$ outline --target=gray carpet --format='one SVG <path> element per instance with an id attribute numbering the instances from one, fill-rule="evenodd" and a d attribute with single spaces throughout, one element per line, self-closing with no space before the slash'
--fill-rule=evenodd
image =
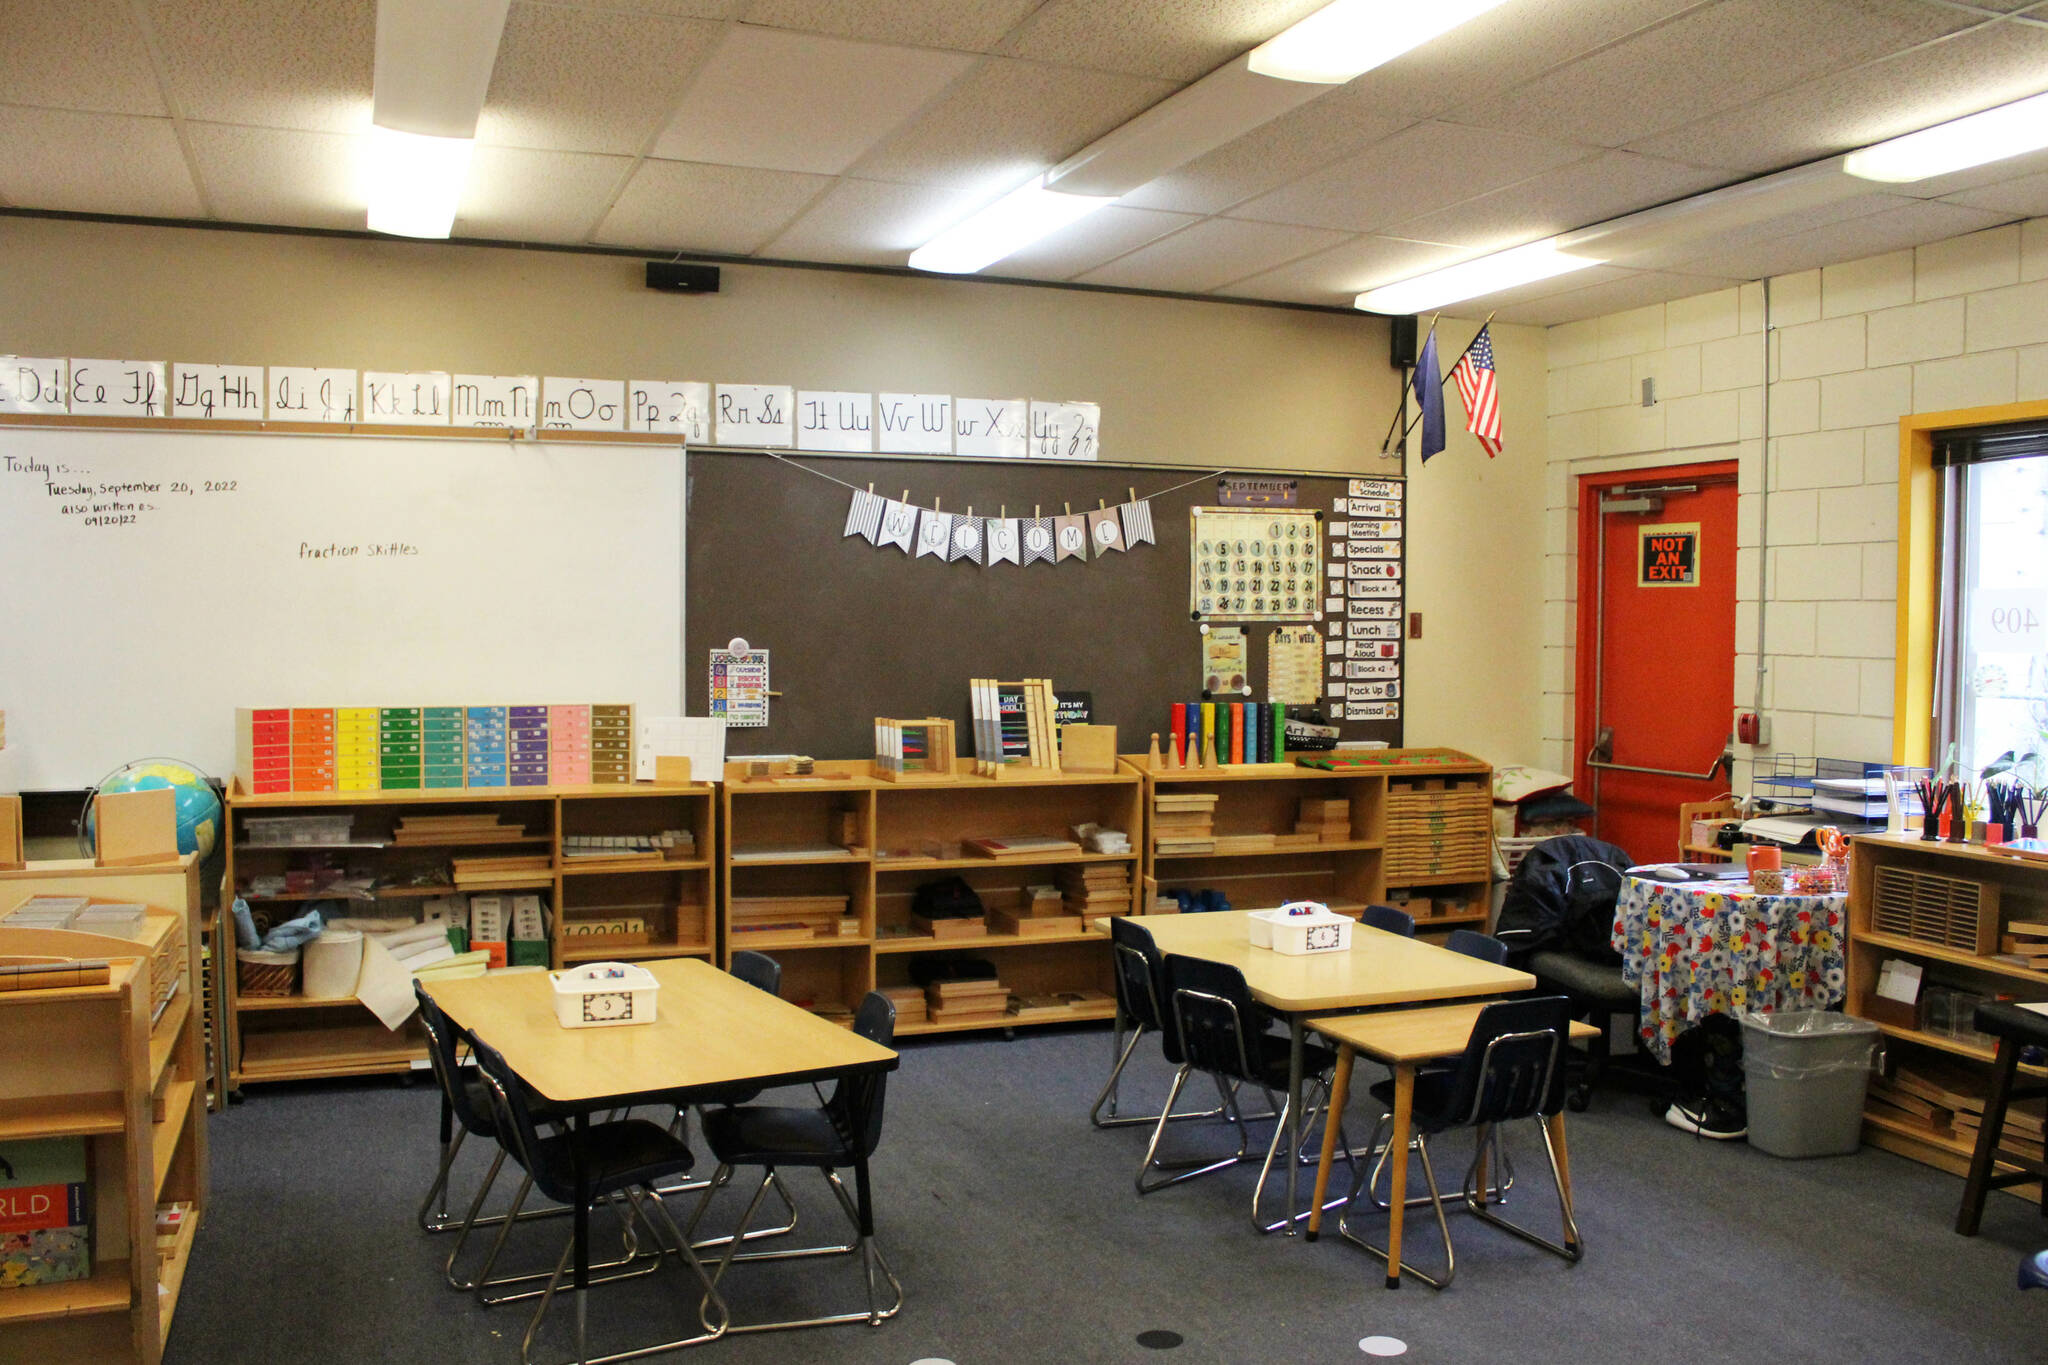
<path id="1" fill-rule="evenodd" d="M 2021 1253 L 2048 1244 L 2048 1221 L 2018 1199 L 1994 1194 L 1980 1238 L 1952 1234 L 1960 1179 L 1875 1151 L 1809 1162 L 1778 1161 L 1744 1145 L 1696 1141 L 1662 1124 L 1648 1098 L 1612 1089 L 1570 1122 L 1572 1166 L 1587 1257 L 1576 1267 L 1480 1225 L 1453 1217 L 1459 1278 L 1441 1295 L 1413 1283 L 1387 1293 L 1378 1264 L 1334 1236 L 1313 1245 L 1254 1234 L 1246 1216 L 1255 1167 L 1242 1167 L 1139 1200 L 1130 1185 L 1144 1130 L 1092 1131 L 1084 1114 L 1108 1066 L 1108 1030 L 1099 1026 L 1000 1038 L 911 1041 L 889 1089 L 887 1126 L 875 1173 L 880 1240 L 910 1295 L 902 1315 L 886 1324 L 726 1338 L 697 1354 L 726 1362 L 1154 1362 L 1351 1361 L 1369 1334 L 1402 1339 L 1413 1361 L 1711 1362 L 2040 1361 L 2048 1350 L 2048 1293 L 2018 1294 L 2013 1275 Z M 439 1279 L 449 1239 L 418 1234 L 411 1215 L 432 1174 L 435 1093 L 425 1077 L 408 1088 L 390 1080 L 260 1088 L 212 1122 L 213 1198 L 170 1341 L 169 1365 L 301 1358 L 329 1362 L 515 1363 L 527 1313 L 520 1305 L 482 1311 Z M 672 1264 L 656 1275 L 592 1293 L 592 1348 L 613 1350 L 683 1330 L 681 1280 Z M 741 1310 L 776 1314 L 857 1303 L 859 1276 L 844 1257 L 799 1268 L 738 1267 L 729 1286 Z M 1513 1137 L 1523 1180 L 1509 1211 L 1548 1224 L 1555 1216 L 1533 1128 Z M 814 1173 L 794 1173 L 807 1236 L 836 1236 L 844 1226 Z M 521 1269 L 553 1263 L 567 1223 L 547 1220 L 515 1231 Z M 1157 1102 L 1169 1073 L 1150 1046 L 1127 1098 Z M 568 1356 L 566 1304 L 544 1326 L 539 1360 Z M 488 1154 L 467 1151 L 456 1188 L 471 1191 Z M 1361 1142 L 1374 1108 L 1361 1090 L 1349 1117 Z M 1155 1329 L 1180 1335 L 1179 1347 L 1148 1350 L 1136 1338 Z M 1425 1214 L 1407 1223 L 1419 1253 L 1434 1251 Z M 1177 1125 L 1178 1141 L 1221 1140 L 1208 1125 Z M 721 1203 L 706 1224 L 727 1225 L 733 1209 Z"/>

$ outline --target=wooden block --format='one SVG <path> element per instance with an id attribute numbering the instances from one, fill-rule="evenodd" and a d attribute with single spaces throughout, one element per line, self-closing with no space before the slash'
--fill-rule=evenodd
<path id="1" fill-rule="evenodd" d="M 690 756 L 685 755 L 657 755 L 655 759 L 655 781 L 665 784 L 689 784 L 692 780 L 692 768 Z"/>
<path id="2" fill-rule="evenodd" d="M 95 824 L 98 852 L 97 863 L 102 867 L 133 866 L 175 861 L 178 857 L 175 794 L 169 787 L 141 791 L 101 794 L 95 798 Z"/>
<path id="3" fill-rule="evenodd" d="M 23 830 L 21 798 L 17 795 L 0 795 L 0 870 L 20 870 L 24 867 L 23 850 Z"/>

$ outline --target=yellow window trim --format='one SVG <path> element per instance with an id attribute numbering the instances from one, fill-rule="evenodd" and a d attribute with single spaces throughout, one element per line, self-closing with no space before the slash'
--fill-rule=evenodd
<path id="1" fill-rule="evenodd" d="M 1939 617 L 1940 527 L 1939 486 L 1933 463 L 1934 444 L 1941 431 L 2024 421 L 2048 420 L 2048 400 L 1908 415 L 1900 419 L 1900 483 L 1893 763 L 1929 766 Z"/>

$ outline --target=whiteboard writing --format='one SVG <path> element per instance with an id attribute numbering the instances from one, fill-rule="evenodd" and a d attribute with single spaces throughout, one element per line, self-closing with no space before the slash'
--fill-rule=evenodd
<path id="1" fill-rule="evenodd" d="M 264 367 L 175 363 L 171 367 L 170 391 L 172 416 L 205 419 L 260 420 L 264 410 Z"/>
<path id="2" fill-rule="evenodd" d="M 949 395 L 884 393 L 878 396 L 876 408 L 877 449 L 885 452 L 900 453 L 949 454 L 953 451 L 952 399 Z"/>
<path id="3" fill-rule="evenodd" d="M 555 430 L 618 431 L 624 426 L 625 396 L 624 381 L 547 376 L 542 383 L 542 427 Z"/>
<path id="4" fill-rule="evenodd" d="M 452 425 L 460 427 L 497 427 L 526 430 L 535 426 L 537 383 L 533 376 L 496 376 L 457 374 L 452 377 L 450 416 Z"/>
<path id="5" fill-rule="evenodd" d="M 800 391 L 796 397 L 796 431 L 798 448 L 807 451 L 845 452 L 868 452 L 874 449 L 874 411 L 872 395 L 867 393 L 828 391 Z"/>
<path id="6" fill-rule="evenodd" d="M 70 461 L 11 454 L 0 455 L 0 505 L 23 536 L 35 533 L 31 522 L 42 522 L 57 530 L 96 535 L 115 529 L 139 527 L 163 511 L 187 499 L 228 497 L 241 491 L 240 477 L 152 477 L 133 472 L 106 476 L 97 475 L 86 459 Z"/>
<path id="7" fill-rule="evenodd" d="M 164 365 L 160 362 L 70 358 L 69 363 L 69 411 L 75 415 L 152 417 L 164 415 Z"/>
<path id="8" fill-rule="evenodd" d="M 271 366 L 268 373 L 268 415 L 273 420 L 330 423 L 353 423 L 357 417 L 357 372 L 352 369 L 309 367 Z"/>
<path id="9" fill-rule="evenodd" d="M 958 398 L 954 410 L 955 454 L 972 458 L 1023 459 L 1028 453 L 1028 404 L 1026 399 Z"/>
<path id="10" fill-rule="evenodd" d="M 1065 402 L 1056 403 L 1033 401 L 1030 405 L 1031 457 L 1040 459 L 1091 460 L 1098 459 L 1100 410 L 1098 404 Z"/>
<path id="11" fill-rule="evenodd" d="M 363 376 L 364 419 L 374 424 L 444 425 L 448 420 L 450 377 L 446 372 L 397 373 L 392 372 L 365 372 Z"/>
<path id="12" fill-rule="evenodd" d="M 740 446 L 790 446 L 793 442 L 793 389 L 788 386 L 780 386 L 719 383 L 716 389 L 715 405 L 716 441 L 719 445 Z"/>
<path id="13" fill-rule="evenodd" d="M 63 413 L 66 409 L 66 395 L 68 387 L 68 362 L 60 358 L 0 357 L 0 413 Z"/>
<path id="14" fill-rule="evenodd" d="M 654 381 L 638 380 L 628 386 L 628 430 L 639 432 L 664 432 L 690 444 L 707 444 L 711 438 L 711 386 L 704 382 Z"/>

